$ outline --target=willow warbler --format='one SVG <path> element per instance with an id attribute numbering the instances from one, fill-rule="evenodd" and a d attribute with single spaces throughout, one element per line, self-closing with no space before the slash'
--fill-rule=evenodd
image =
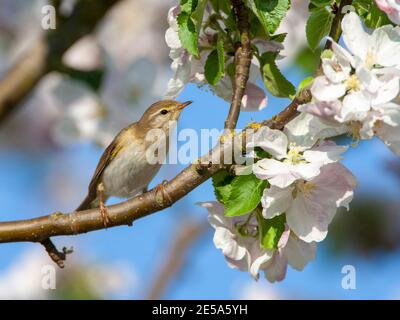
<path id="1" fill-rule="evenodd" d="M 161 163 L 150 163 L 146 155 L 146 151 L 151 142 L 146 138 L 150 130 L 157 129 L 164 131 L 164 136 L 168 139 L 171 124 L 178 119 L 183 109 L 193 102 L 189 101 L 182 103 L 171 100 L 164 100 L 152 104 L 145 112 L 139 121 L 128 126 L 120 131 L 111 143 L 105 150 L 99 161 L 88 188 L 88 193 L 86 197 L 76 210 L 79 211 L 99 207 L 105 227 L 109 222 L 105 203 L 110 196 L 114 196 L 122 198 L 132 197 L 145 191 L 150 182 L 160 169 Z"/>

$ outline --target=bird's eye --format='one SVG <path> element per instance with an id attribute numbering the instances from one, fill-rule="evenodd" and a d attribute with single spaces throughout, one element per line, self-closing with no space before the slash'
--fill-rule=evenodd
<path id="1" fill-rule="evenodd" d="M 160 113 L 163 115 L 169 114 L 168 113 L 169 111 L 165 109 L 163 109 L 163 111 L 162 109 Z"/>

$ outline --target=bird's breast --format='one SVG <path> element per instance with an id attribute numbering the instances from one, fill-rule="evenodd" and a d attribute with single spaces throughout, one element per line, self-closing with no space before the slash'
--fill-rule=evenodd
<path id="1" fill-rule="evenodd" d="M 105 170 L 103 176 L 103 182 L 105 189 L 106 196 L 114 196 L 124 198 L 131 197 L 141 192 L 149 183 L 159 170 L 161 164 L 150 164 L 146 156 L 146 148 L 144 144 L 139 144 L 131 143 L 120 151 L 111 162 Z"/>

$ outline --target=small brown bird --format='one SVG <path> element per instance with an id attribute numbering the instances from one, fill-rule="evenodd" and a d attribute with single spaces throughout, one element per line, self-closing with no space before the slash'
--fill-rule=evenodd
<path id="1" fill-rule="evenodd" d="M 161 129 L 164 133 L 166 138 L 169 139 L 170 126 L 172 122 L 178 120 L 182 110 L 193 101 L 189 101 L 182 103 L 171 100 L 164 100 L 152 104 L 146 111 L 138 122 L 132 124 L 121 130 L 111 143 L 105 150 L 99 162 L 89 185 L 87 196 L 76 210 L 79 211 L 99 207 L 105 227 L 109 222 L 105 203 L 110 196 L 126 198 L 135 196 L 147 190 L 147 186 L 160 169 L 161 165 L 160 163 L 151 164 L 146 155 L 146 151 L 153 142 L 146 138 L 150 130 L 155 129 Z M 166 145 L 168 149 L 168 139 Z"/>

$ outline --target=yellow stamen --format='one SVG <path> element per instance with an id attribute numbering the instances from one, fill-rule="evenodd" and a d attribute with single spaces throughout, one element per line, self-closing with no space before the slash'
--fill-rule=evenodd
<path id="1" fill-rule="evenodd" d="M 252 123 L 251 123 L 247 126 L 250 128 L 256 130 L 260 129 L 262 126 L 262 124 L 260 123 L 254 122 Z"/>
<path id="2" fill-rule="evenodd" d="M 293 143 L 290 143 L 289 148 L 286 159 L 285 158 L 284 162 L 295 164 L 306 163 L 306 162 L 303 157 L 302 152 L 302 148 Z"/>
<path id="3" fill-rule="evenodd" d="M 312 190 L 315 189 L 316 184 L 313 182 L 309 181 L 307 182 L 303 181 L 299 181 L 296 185 L 292 196 L 297 197 L 298 192 L 302 192 L 303 193 L 305 197 L 310 197 L 311 193 Z"/>
<path id="4" fill-rule="evenodd" d="M 360 89 L 360 82 L 357 76 L 355 75 L 351 75 L 345 82 L 345 83 L 347 90 L 349 90 L 356 91 Z"/>

